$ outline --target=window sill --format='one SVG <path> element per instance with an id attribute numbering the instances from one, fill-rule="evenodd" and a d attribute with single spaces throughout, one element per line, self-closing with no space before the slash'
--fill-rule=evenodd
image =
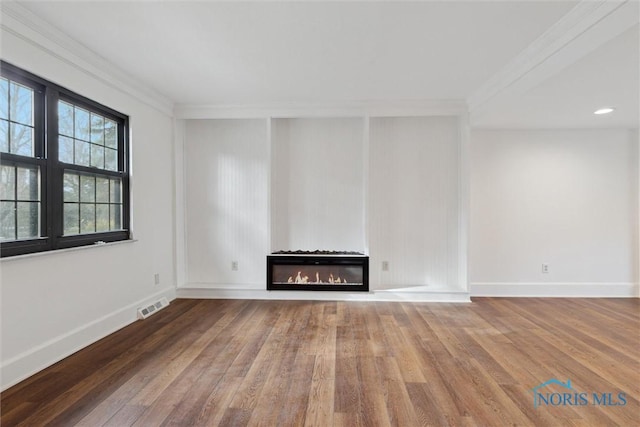
<path id="1" fill-rule="evenodd" d="M 0 258 L 0 263 L 11 262 L 9 261 L 20 260 L 64 253 L 77 251 L 94 249 L 106 247 L 110 247 L 118 245 L 128 244 L 137 242 L 139 240 L 133 239 L 97 244 L 81 246 L 69 248 L 46 251 L 38 252 L 27 254 Z"/>

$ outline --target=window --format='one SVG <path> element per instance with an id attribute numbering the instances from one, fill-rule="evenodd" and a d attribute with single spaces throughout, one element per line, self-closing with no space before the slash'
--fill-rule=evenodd
<path id="1" fill-rule="evenodd" d="M 14 255 L 129 239 L 128 117 L 122 114 L 4 62 L 0 61 L 0 246 L 3 257 Z"/>
<path id="2" fill-rule="evenodd" d="M 59 161 L 67 164 L 63 174 L 63 236 L 122 230 L 122 179 L 119 174 L 118 123 L 104 115 L 93 112 L 67 101 L 58 100 L 58 155 Z M 87 167 L 101 172 L 86 172 Z"/>

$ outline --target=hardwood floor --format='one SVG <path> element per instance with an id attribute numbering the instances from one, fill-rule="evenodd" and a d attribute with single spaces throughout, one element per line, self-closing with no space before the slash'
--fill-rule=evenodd
<path id="1" fill-rule="evenodd" d="M 160 313 L 117 332 L 2 393 L 1 398 L 1 425 L 118 426 L 200 425 L 329 426 L 397 426 L 440 425 L 481 426 L 527 425 L 553 426 L 640 425 L 640 299 L 513 299 L 479 298 L 472 304 L 215 300 L 177 300 Z M 540 389 L 543 398 L 535 408 L 533 388 L 551 379 L 570 382 L 571 390 L 554 383 Z"/>

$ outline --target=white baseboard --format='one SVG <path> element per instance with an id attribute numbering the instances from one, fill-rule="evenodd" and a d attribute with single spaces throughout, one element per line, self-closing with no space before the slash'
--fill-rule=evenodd
<path id="1" fill-rule="evenodd" d="M 366 292 L 342 292 L 320 291 L 268 291 L 264 289 L 242 289 L 231 285 L 224 287 L 218 285 L 214 288 L 194 287 L 184 286 L 177 289 L 176 294 L 177 298 L 220 299 L 246 299 L 269 300 L 320 300 L 343 301 L 389 301 L 434 302 L 470 302 L 469 292 L 445 291 L 425 291 L 421 289 L 410 289 L 412 288 L 377 290 Z"/>
<path id="2" fill-rule="evenodd" d="M 3 391 L 85 347 L 132 323 L 137 320 L 137 308 L 147 304 L 161 297 L 165 297 L 170 301 L 175 299 L 175 287 L 168 287 L 148 297 L 138 301 L 77 328 L 65 334 L 61 335 L 3 362 L 0 366 L 1 391 Z"/>
<path id="3" fill-rule="evenodd" d="M 560 297 L 583 298 L 589 297 L 608 298 L 630 298 L 639 297 L 639 288 L 638 283 L 627 282 L 619 283 L 575 283 L 571 282 L 549 283 L 506 283 L 496 282 L 494 283 L 471 283 L 471 297 Z"/>

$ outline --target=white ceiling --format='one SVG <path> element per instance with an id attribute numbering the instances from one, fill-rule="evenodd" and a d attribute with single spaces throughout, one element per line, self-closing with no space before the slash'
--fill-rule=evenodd
<path id="1" fill-rule="evenodd" d="M 634 128 L 638 127 L 640 86 L 640 52 L 638 48 L 639 26 L 635 25 L 554 75 L 512 100 L 507 99 L 495 105 L 478 119 L 474 123 L 476 127 L 529 128 L 570 128 L 621 127 Z M 594 116 L 593 111 L 606 106 L 616 107 L 615 113 L 606 115 Z"/>
<path id="2" fill-rule="evenodd" d="M 524 51 L 576 5 L 576 1 L 475 1 L 437 2 L 197 2 L 193 1 L 151 2 L 146 1 L 102 2 L 55 1 L 19 2 L 36 15 L 179 105 L 265 105 L 442 100 L 466 100 Z M 636 27 L 565 67 L 560 67 L 554 75 L 516 97 L 504 97 L 485 109 L 475 124 L 482 127 L 522 127 L 593 126 L 589 120 L 576 120 L 575 107 L 592 110 L 601 99 L 618 106 L 616 125 L 638 125 L 638 32 Z M 546 99 L 563 117 L 551 115 Z M 595 95 L 612 94 L 609 98 Z"/>

